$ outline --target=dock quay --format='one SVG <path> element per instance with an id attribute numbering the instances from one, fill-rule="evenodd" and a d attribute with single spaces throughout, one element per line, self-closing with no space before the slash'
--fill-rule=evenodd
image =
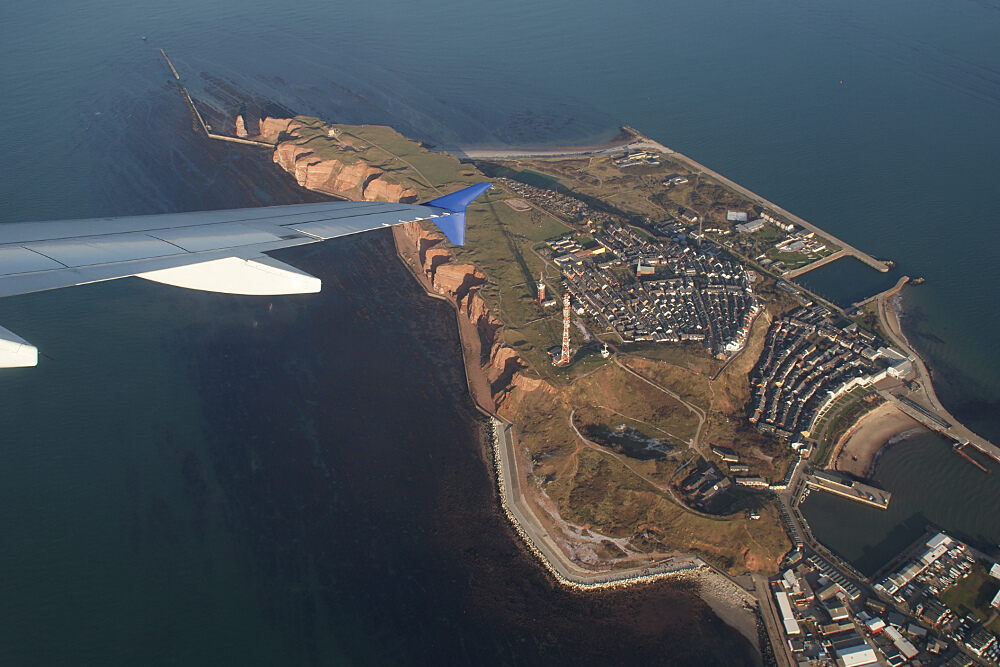
<path id="1" fill-rule="evenodd" d="M 840 250 L 820 259 L 819 259 L 797 269 L 790 270 L 781 275 L 782 277 L 789 280 L 797 277 L 814 269 L 833 262 L 844 257 L 853 256 L 849 251 L 842 249 Z"/>
<path id="2" fill-rule="evenodd" d="M 969 462 L 984 472 L 988 473 L 991 471 L 981 464 L 964 451 L 963 448 L 969 443 L 956 442 L 953 446 L 953 450 Z"/>
<path id="3" fill-rule="evenodd" d="M 816 472 L 805 477 L 805 484 L 810 488 L 824 491 L 860 502 L 879 509 L 886 509 L 891 499 L 891 493 L 854 480 L 827 472 Z"/>
<path id="4" fill-rule="evenodd" d="M 876 294 L 863 300 L 853 304 L 853 308 L 859 309 L 873 302 L 877 301 L 879 297 L 886 298 L 893 296 L 901 290 L 903 286 L 912 280 L 907 276 L 902 276 L 897 282 L 895 286 L 884 292 Z"/>
<path id="5" fill-rule="evenodd" d="M 841 248 L 841 251 L 830 256 L 825 261 L 821 260 L 810 264 L 794 272 L 790 272 L 784 277 L 794 277 L 833 260 L 829 258 L 838 258 L 848 255 L 853 256 L 867 265 L 884 274 L 889 271 L 889 265 L 852 246 L 821 229 L 721 175 L 693 160 L 673 150 L 671 156 L 686 164 L 693 169 L 713 178 L 745 196 L 760 205 L 784 217 L 794 223 L 827 239 Z"/>
<path id="6" fill-rule="evenodd" d="M 171 71 L 175 77 L 179 82 L 180 78 L 176 70 L 162 48 L 160 50 L 161 54 L 164 58 Z"/>

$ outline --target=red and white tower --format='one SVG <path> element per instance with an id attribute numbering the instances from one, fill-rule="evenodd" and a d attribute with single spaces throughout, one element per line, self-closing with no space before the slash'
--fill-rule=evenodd
<path id="1" fill-rule="evenodd" d="M 570 362 L 570 318 L 571 314 L 570 305 L 570 296 L 568 291 L 564 292 L 563 307 L 563 319 L 564 317 L 563 330 L 562 349 L 559 364 L 561 366 L 567 366 Z"/>
<path id="2" fill-rule="evenodd" d="M 540 305 L 545 301 L 546 293 L 546 288 L 544 282 L 544 272 L 541 272 L 539 280 L 537 286 L 537 298 Z"/>

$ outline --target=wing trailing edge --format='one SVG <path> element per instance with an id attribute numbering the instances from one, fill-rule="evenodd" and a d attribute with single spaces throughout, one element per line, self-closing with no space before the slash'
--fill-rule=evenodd
<path id="1" fill-rule="evenodd" d="M 432 220 L 454 246 L 465 245 L 466 208 L 492 185 L 487 181 L 419 205 L 366 202 L 334 202 L 224 211 L 8 224 L 0 225 L 0 297 L 28 293 L 131 276 L 188 289 L 243 295 L 282 295 L 320 292 L 321 280 L 261 253 L 419 220 Z M 0 368 L 37 366 L 38 350 L 19 336 L 0 326 Z"/>

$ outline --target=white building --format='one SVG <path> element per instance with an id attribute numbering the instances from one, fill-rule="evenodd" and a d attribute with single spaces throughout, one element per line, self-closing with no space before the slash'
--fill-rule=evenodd
<path id="1" fill-rule="evenodd" d="M 868 665 L 879 665 L 875 650 L 866 644 L 861 644 L 852 647 L 841 649 L 837 651 L 838 656 L 837 663 L 843 667 L 860 667 Z"/>
<path id="2" fill-rule="evenodd" d="M 792 610 L 788 595 L 783 592 L 774 592 L 782 618 L 786 633 L 790 636 L 795 636 L 801 634 L 801 630 Z"/>

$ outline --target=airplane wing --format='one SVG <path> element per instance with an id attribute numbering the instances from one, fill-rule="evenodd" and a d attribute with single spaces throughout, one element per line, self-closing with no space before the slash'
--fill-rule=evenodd
<path id="1" fill-rule="evenodd" d="M 268 251 L 326 240 L 417 220 L 433 220 L 454 245 L 464 245 L 465 207 L 492 185 L 484 182 L 421 205 L 368 202 L 335 202 L 207 212 L 7 224 L 0 225 L 0 297 L 132 276 L 186 288 L 234 294 L 271 295 L 320 292 L 321 280 L 264 254 Z M 37 348 L 0 326 L 0 367 L 36 366 Z"/>

